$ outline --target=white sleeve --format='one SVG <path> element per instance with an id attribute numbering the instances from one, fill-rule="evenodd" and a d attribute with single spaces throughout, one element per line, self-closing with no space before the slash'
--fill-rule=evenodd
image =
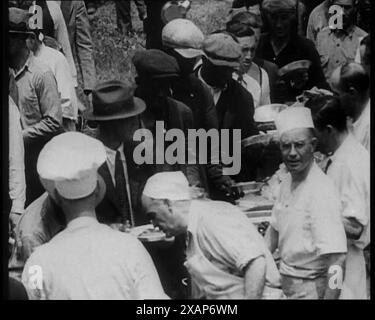
<path id="1" fill-rule="evenodd" d="M 61 95 L 61 102 L 63 117 L 69 119 L 76 120 L 78 115 L 78 110 L 76 94 L 75 89 L 73 85 L 74 81 L 71 75 L 67 58 L 60 54 L 60 58 L 56 64 L 56 68 L 55 73 L 58 89 Z"/>
<path id="2" fill-rule="evenodd" d="M 24 212 L 24 208 L 26 197 L 25 166 L 24 159 L 24 144 L 20 119 L 20 116 L 18 108 L 10 96 L 9 98 L 9 195 L 12 202 L 12 206 L 11 211 L 22 214 Z"/>
<path id="3" fill-rule="evenodd" d="M 135 264 L 133 271 L 135 274 L 135 287 L 138 297 L 143 300 L 147 300 L 166 299 L 170 299 L 165 293 L 162 286 L 157 272 L 153 262 L 150 256 L 146 250 L 141 243 L 137 239 L 137 243 L 135 245 L 135 249 L 136 255 L 134 255 Z"/>

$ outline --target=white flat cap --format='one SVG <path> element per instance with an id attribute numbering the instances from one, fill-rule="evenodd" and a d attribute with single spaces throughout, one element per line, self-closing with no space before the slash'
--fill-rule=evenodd
<path id="1" fill-rule="evenodd" d="M 155 199 L 166 199 L 174 201 L 183 200 L 187 200 L 191 199 L 189 188 L 189 184 L 187 179 L 184 174 L 180 170 L 175 172 L 164 172 L 158 173 L 152 176 L 148 179 L 144 188 L 143 195 Z"/>
<path id="2" fill-rule="evenodd" d="M 40 153 L 37 164 L 37 172 L 42 179 L 54 182 L 54 187 L 63 198 L 70 199 L 81 199 L 93 193 L 97 185 L 97 170 L 106 160 L 106 152 L 104 146 L 100 141 L 78 132 L 69 132 L 57 136 L 50 140 L 44 147 Z"/>
<path id="3" fill-rule="evenodd" d="M 172 48 L 181 55 L 186 58 L 194 58 L 203 55 L 202 45 L 205 38 L 202 32 L 191 20 L 178 18 L 171 21 L 163 28 L 162 33 L 162 37 L 163 45 L 166 47 Z"/>
<path id="4" fill-rule="evenodd" d="M 314 128 L 313 120 L 312 119 L 311 110 L 307 108 L 298 106 L 299 107 L 289 107 L 277 114 L 275 121 L 276 126 L 279 136 L 288 131 L 295 129 L 310 128 Z"/>

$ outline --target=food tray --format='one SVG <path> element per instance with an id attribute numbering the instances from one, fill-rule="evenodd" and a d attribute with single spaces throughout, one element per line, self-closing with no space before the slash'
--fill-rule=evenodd
<path id="1" fill-rule="evenodd" d="M 238 188 L 241 193 L 242 191 L 245 195 L 251 193 L 255 194 L 260 193 L 261 190 L 264 184 L 265 183 L 259 182 L 241 182 L 235 184 L 234 187 Z"/>
<path id="2" fill-rule="evenodd" d="M 130 234 L 131 234 L 137 237 L 140 241 L 145 242 L 154 242 L 163 241 L 167 239 L 166 234 L 162 231 L 155 228 L 152 224 L 147 224 L 149 225 L 146 225 L 135 227 L 130 230 Z"/>

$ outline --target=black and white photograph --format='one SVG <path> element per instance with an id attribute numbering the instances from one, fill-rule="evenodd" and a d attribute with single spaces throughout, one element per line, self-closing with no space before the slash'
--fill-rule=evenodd
<path id="1" fill-rule="evenodd" d="M 371 66 L 371 2 L 367 0 L 136 0 L 98 1 L 9 0 L 3 7 L 9 21 L 3 21 L 8 44 L 4 46 L 3 103 L 3 224 L 7 289 L 5 300 L 145 300 L 128 311 L 137 319 L 143 316 L 220 315 L 230 318 L 238 313 L 241 300 L 371 300 L 370 234 Z M 175 308 L 168 306 L 173 300 L 181 301 Z"/>

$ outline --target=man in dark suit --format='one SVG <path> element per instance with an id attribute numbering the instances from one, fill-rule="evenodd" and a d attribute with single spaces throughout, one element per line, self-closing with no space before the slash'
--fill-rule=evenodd
<path id="1" fill-rule="evenodd" d="M 133 96 L 133 90 L 131 86 L 119 81 L 112 80 L 98 84 L 93 92 L 93 110 L 86 113 L 86 118 L 90 121 L 96 121 L 98 125 L 99 129 L 97 138 L 105 145 L 107 153 L 107 162 L 101 166 L 98 171 L 105 181 L 107 188 L 106 196 L 97 208 L 98 217 L 100 222 L 109 223 L 126 223 L 128 220 L 131 225 L 139 225 L 149 223 L 146 218 L 142 217 L 141 210 L 139 206 L 142 189 L 142 184 L 137 167 L 133 160 L 133 150 L 135 146 L 133 139 L 134 132 L 139 128 L 139 116 L 146 108 L 145 103 L 140 99 Z"/>
<path id="2" fill-rule="evenodd" d="M 84 1 L 60 1 L 61 8 L 68 31 L 69 37 L 74 59 L 77 63 L 79 67 L 79 72 L 81 72 L 83 81 L 83 88 L 86 95 L 90 94 L 95 86 L 96 78 L 96 72 L 93 55 L 93 47 L 90 29 L 90 25 L 86 8 Z"/>

